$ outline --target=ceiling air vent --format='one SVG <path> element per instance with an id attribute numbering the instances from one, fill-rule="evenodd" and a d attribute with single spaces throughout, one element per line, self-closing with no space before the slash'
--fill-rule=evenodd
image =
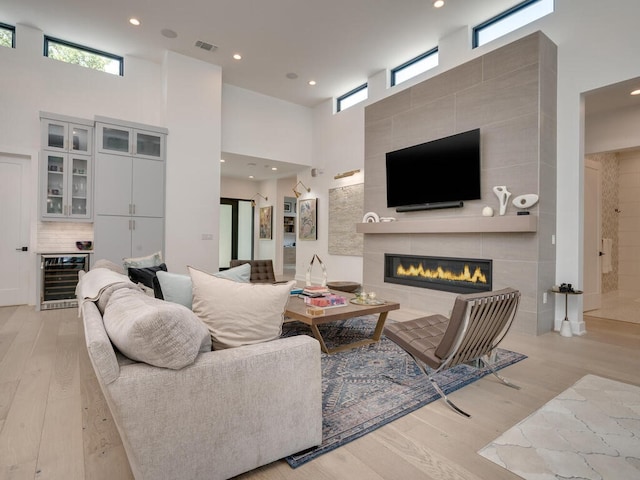
<path id="1" fill-rule="evenodd" d="M 213 51 L 217 49 L 217 46 L 203 41 L 196 41 L 195 43 L 195 47 L 208 51 Z"/>

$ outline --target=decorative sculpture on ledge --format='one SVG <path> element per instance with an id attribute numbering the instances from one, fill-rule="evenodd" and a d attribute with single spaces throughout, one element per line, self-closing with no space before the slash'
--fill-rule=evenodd
<path id="1" fill-rule="evenodd" d="M 500 206 L 499 215 L 503 216 L 506 212 L 507 203 L 510 196 L 511 196 L 511 192 L 508 191 L 506 186 L 493 186 L 493 190 L 499 200 Z"/>

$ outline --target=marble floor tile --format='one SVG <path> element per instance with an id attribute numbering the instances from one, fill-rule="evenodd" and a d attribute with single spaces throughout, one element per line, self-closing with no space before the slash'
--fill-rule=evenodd
<path id="1" fill-rule="evenodd" d="M 585 479 L 594 480 L 625 480 L 640 479 L 640 387 L 592 375 L 587 375 L 525 419 L 510 429 L 477 453 L 527 480 Z"/>

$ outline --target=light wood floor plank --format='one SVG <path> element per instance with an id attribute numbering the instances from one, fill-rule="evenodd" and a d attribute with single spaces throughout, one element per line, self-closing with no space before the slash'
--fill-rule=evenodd
<path id="1" fill-rule="evenodd" d="M 473 415 L 470 420 L 453 413 L 442 401 L 436 401 L 349 444 L 294 470 L 282 460 L 237 477 L 243 480 L 348 480 L 446 479 L 450 478 L 516 480 L 514 475 L 477 455 L 478 450 L 588 373 L 640 385 L 640 325 L 586 317 L 587 335 L 565 339 L 554 332 L 536 337 L 514 333 L 508 336 L 502 346 L 529 355 L 527 359 L 500 372 L 523 388 L 519 391 L 509 389 L 490 376 L 452 393 L 451 398 Z M 81 323 L 75 309 L 37 312 L 31 307 L 0 307 L 0 480 L 64 480 L 78 478 L 93 480 L 129 480 L 133 478 L 122 444 L 87 355 Z"/>

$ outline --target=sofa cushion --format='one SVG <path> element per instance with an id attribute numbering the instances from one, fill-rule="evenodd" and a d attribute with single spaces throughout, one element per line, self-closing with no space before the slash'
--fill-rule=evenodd
<path id="1" fill-rule="evenodd" d="M 192 283 L 190 275 L 178 274 L 158 271 L 157 278 L 160 288 L 162 296 L 165 300 L 181 304 L 191 309 L 192 307 Z M 221 278 L 225 278 L 239 282 L 245 283 L 249 283 L 251 271 L 250 264 L 246 264 L 240 266 L 221 271 L 211 275 Z"/>
<path id="2" fill-rule="evenodd" d="M 103 318 L 105 328 L 113 344 L 125 355 L 132 359 L 160 367 L 175 369 L 179 369 L 193 363 L 198 353 L 211 350 L 211 340 L 207 328 L 193 312 L 181 305 L 163 301 L 129 289 L 120 289 L 113 292 L 105 310 Z"/>
<path id="3" fill-rule="evenodd" d="M 209 328 L 214 349 L 222 349 L 258 343 L 277 339 L 281 334 L 284 312 L 291 290 L 295 282 L 274 285 L 262 284 L 240 283 L 217 277 L 188 266 L 192 282 L 193 298 L 193 311 Z"/>

